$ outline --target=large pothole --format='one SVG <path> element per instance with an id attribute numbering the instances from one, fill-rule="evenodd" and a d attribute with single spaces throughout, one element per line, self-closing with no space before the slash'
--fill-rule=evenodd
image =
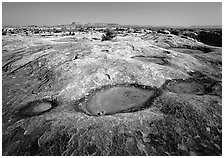
<path id="1" fill-rule="evenodd" d="M 86 112 L 90 114 L 95 116 L 104 115 L 109 115 L 117 113 L 132 112 L 137 111 L 150 106 L 151 102 L 158 96 L 160 92 L 157 89 L 149 87 L 136 85 L 135 86 L 131 85 L 120 85 L 118 86 L 107 87 L 100 89 L 102 90 L 96 90 L 89 98 L 86 102 L 84 108 Z"/>

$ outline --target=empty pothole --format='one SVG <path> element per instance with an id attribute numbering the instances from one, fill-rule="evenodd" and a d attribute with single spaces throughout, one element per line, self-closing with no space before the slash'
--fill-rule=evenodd
<path id="1" fill-rule="evenodd" d="M 189 74 L 191 77 L 187 79 L 179 79 L 167 80 L 163 86 L 162 87 L 163 90 L 167 90 L 171 92 L 183 94 L 202 95 L 213 95 L 220 96 L 221 98 L 222 92 L 221 94 L 222 89 L 222 85 L 220 81 L 219 81 L 214 78 L 212 78 L 209 76 L 200 72 L 194 71 L 196 72 L 189 73 Z"/>
<path id="2" fill-rule="evenodd" d="M 41 99 L 43 100 L 37 100 L 27 103 L 28 104 L 23 107 L 23 108 L 19 110 L 19 115 L 22 116 L 30 116 L 39 115 L 49 111 L 53 108 L 57 106 L 58 104 L 59 103 L 55 100 Z"/>
<path id="3" fill-rule="evenodd" d="M 169 63 L 165 58 L 167 57 L 161 57 L 153 56 L 151 57 L 147 56 L 143 56 L 139 55 L 141 56 L 134 56 L 130 58 L 134 59 L 147 63 L 153 63 L 161 65 L 168 65 Z"/>
<path id="4" fill-rule="evenodd" d="M 176 81 L 170 82 L 166 85 L 166 89 L 167 89 L 172 92 L 176 93 L 185 94 L 198 94 L 196 95 L 204 94 L 205 91 L 204 86 L 196 82 L 191 81 L 191 82 L 186 81 L 182 80 L 183 81 Z"/>
<path id="5" fill-rule="evenodd" d="M 104 115 L 110 115 L 118 113 L 133 112 L 141 110 L 150 106 L 152 102 L 160 93 L 160 91 L 155 88 L 148 87 L 144 86 L 145 87 L 138 85 L 134 84 L 136 85 L 123 85 L 104 87 L 101 89 L 94 91 L 86 100 L 83 107 L 84 111 L 91 115 L 97 116 Z"/>

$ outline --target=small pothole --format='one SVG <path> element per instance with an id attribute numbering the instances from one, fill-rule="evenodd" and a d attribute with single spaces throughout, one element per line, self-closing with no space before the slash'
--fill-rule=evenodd
<path id="1" fill-rule="evenodd" d="M 134 56 L 130 58 L 134 59 L 147 63 L 153 63 L 161 65 L 169 65 L 169 63 L 166 58 L 166 57 L 151 56 L 145 56 L 139 55 L 141 56 Z"/>
<path id="2" fill-rule="evenodd" d="M 186 81 L 182 80 L 184 81 L 175 81 L 168 83 L 166 87 L 169 91 L 177 93 L 186 94 L 196 94 L 201 95 L 199 94 L 204 94 L 205 88 L 204 90 L 204 86 L 199 84 L 199 83 L 194 82 L 190 82 Z"/>
<path id="3" fill-rule="evenodd" d="M 30 117 L 35 115 L 39 115 L 49 111 L 53 108 L 57 106 L 58 106 L 58 102 L 56 100 L 46 99 L 40 99 L 42 100 L 37 100 L 27 103 L 23 108 L 19 110 L 18 115 L 26 117 Z"/>
<path id="4" fill-rule="evenodd" d="M 184 79 L 186 80 L 180 79 L 167 80 L 165 84 L 163 85 L 163 89 L 172 92 L 182 94 L 202 95 L 208 94 L 209 95 L 216 95 L 220 96 L 220 92 L 221 88 L 219 82 L 210 78 L 205 75 L 199 77 Z"/>

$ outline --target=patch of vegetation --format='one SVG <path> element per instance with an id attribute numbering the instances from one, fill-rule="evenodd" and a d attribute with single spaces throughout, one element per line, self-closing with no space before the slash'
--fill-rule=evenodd
<path id="1" fill-rule="evenodd" d="M 199 39 L 197 40 L 205 44 L 219 47 L 222 47 L 222 35 L 218 33 L 213 32 L 209 32 L 201 31 L 198 36 L 197 38 Z"/>
<path id="2" fill-rule="evenodd" d="M 115 37 L 116 37 L 115 33 L 108 29 L 107 29 L 105 34 L 103 35 L 102 36 L 102 40 L 100 41 L 104 41 L 111 40 Z"/>
<path id="3" fill-rule="evenodd" d="M 3 36 L 7 34 L 7 32 L 6 31 L 2 31 L 2 34 Z"/>

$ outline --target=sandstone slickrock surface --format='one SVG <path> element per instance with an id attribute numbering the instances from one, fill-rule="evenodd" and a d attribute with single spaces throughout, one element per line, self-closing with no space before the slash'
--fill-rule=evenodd
<path id="1" fill-rule="evenodd" d="M 169 34 L 160 34 L 153 33 L 145 35 L 139 34 L 129 34 L 124 37 L 118 35 L 114 41 L 99 41 L 99 33 L 84 33 L 69 37 L 40 37 L 4 36 L 2 40 L 2 124 L 2 137 L 3 155 L 103 155 L 213 155 L 222 155 L 222 149 L 222 71 L 221 48 L 209 46 L 192 39 L 183 38 Z"/>

